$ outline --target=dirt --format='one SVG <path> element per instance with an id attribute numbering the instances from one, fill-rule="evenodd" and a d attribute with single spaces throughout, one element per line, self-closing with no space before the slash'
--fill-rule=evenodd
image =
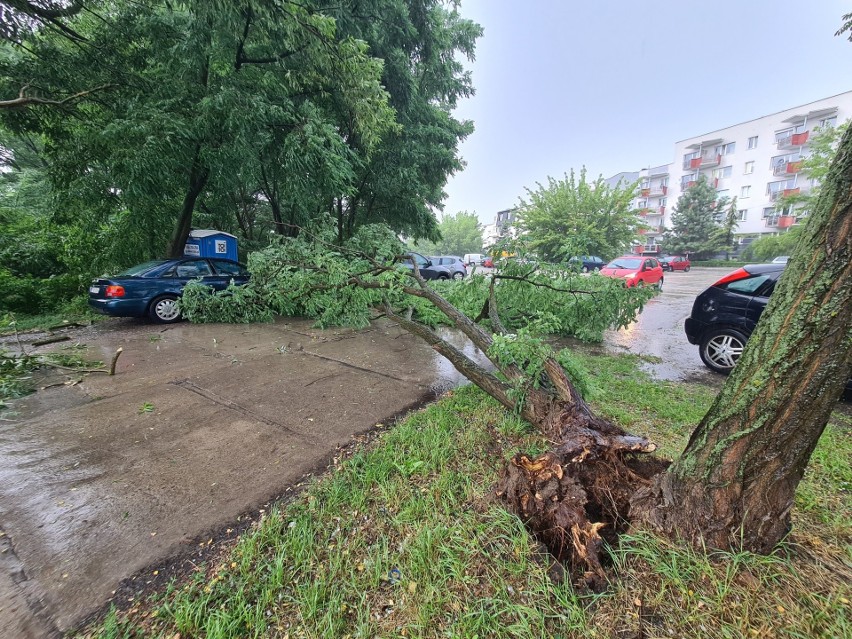
<path id="1" fill-rule="evenodd" d="M 76 385 L 51 387 L 17 402 L 0 424 L 0 627 L 11 637 L 52 637 L 70 629 L 110 598 L 123 580 L 169 557 L 184 555 L 232 521 L 234 533 L 242 520 L 325 464 L 352 439 L 461 380 L 437 361 L 438 355 L 398 328 L 381 321 L 366 331 L 318 331 L 302 320 L 250 326 L 180 324 L 169 328 L 119 320 L 73 332 L 74 342 L 90 345 L 90 356 L 107 362 L 119 345 L 124 349 L 115 376 L 89 375 Z"/>

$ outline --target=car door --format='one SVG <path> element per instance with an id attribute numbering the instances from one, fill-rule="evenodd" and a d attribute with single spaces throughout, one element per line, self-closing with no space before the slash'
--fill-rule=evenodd
<path id="1" fill-rule="evenodd" d="M 745 317 L 746 327 L 749 334 L 753 331 L 762 314 L 775 287 L 780 273 L 771 273 L 769 278 L 756 289 L 747 304 L 745 310 Z"/>

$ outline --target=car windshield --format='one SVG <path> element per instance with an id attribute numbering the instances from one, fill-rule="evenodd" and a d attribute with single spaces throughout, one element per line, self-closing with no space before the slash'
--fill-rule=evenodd
<path id="1" fill-rule="evenodd" d="M 617 269 L 636 269 L 642 266 L 642 259 L 638 258 L 619 258 L 607 264 L 606 268 Z"/>
<path id="2" fill-rule="evenodd" d="M 119 273 L 118 276 L 139 276 L 167 263 L 167 260 L 155 260 L 134 266 Z"/>

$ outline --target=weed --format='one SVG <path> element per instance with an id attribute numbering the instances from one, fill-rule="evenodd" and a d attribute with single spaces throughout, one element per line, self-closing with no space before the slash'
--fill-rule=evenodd
<path id="1" fill-rule="evenodd" d="M 149 402 L 144 402 L 139 408 L 138 412 L 141 414 L 152 413 L 155 409 L 154 404 Z"/>

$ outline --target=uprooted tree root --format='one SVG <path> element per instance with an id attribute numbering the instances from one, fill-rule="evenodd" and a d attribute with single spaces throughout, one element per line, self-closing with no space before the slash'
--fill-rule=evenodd
<path id="1" fill-rule="evenodd" d="M 670 463 L 647 454 L 655 448 L 645 440 L 627 434 L 605 421 L 604 432 L 575 426 L 555 449 L 533 459 L 519 453 L 504 467 L 495 492 L 507 509 L 519 516 L 533 535 L 542 542 L 556 559 L 570 568 L 575 583 L 597 592 L 604 590 L 608 582 L 602 559 L 603 545 L 616 546 L 619 536 L 629 527 L 631 498 L 638 489 L 649 485 L 657 475 L 666 469 Z"/>

